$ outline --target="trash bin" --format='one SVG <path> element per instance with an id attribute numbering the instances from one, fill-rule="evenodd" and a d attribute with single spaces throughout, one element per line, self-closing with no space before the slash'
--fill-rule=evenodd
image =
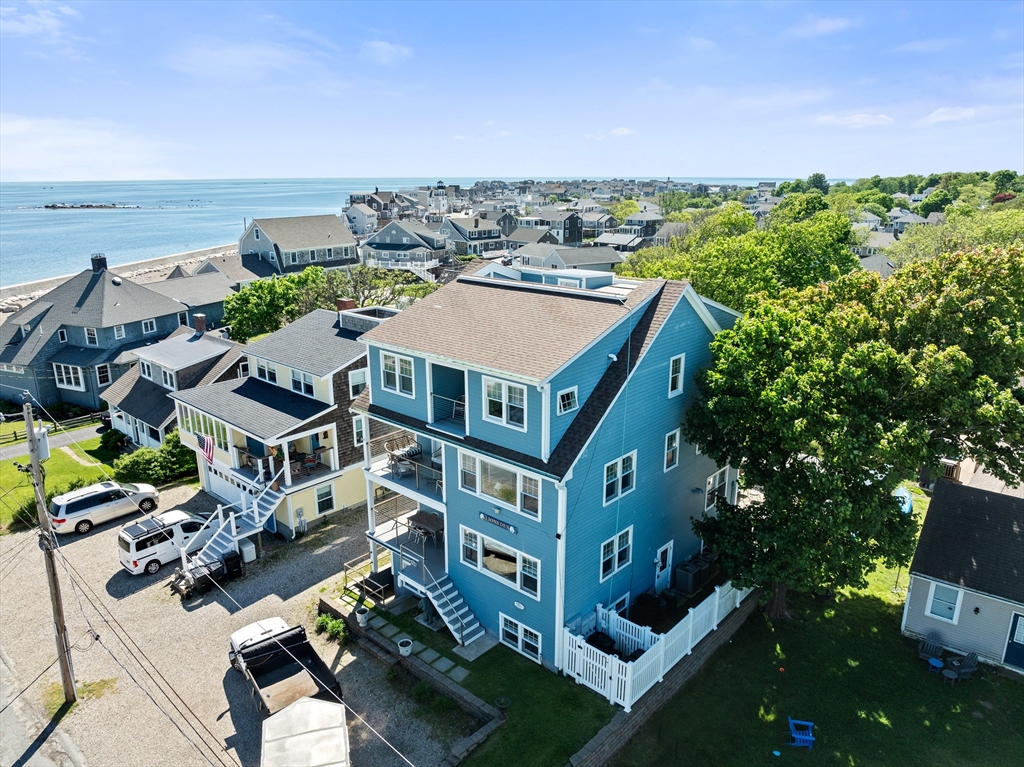
<path id="1" fill-rule="evenodd" d="M 699 568 L 691 562 L 685 562 L 678 564 L 675 570 L 675 589 L 685 595 L 693 595 L 699 588 Z"/>
<path id="2" fill-rule="evenodd" d="M 224 566 L 224 577 L 231 578 L 242 574 L 243 568 L 242 555 L 236 552 L 227 552 L 222 555 L 222 559 Z"/>

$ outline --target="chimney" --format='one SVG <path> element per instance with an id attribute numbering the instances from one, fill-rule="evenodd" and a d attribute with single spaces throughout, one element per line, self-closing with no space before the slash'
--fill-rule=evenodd
<path id="1" fill-rule="evenodd" d="M 356 308 L 356 303 L 354 299 L 346 298 L 340 298 L 336 298 L 336 307 L 339 312 L 352 310 Z"/>
<path id="2" fill-rule="evenodd" d="M 474 221 L 474 228 L 479 228 L 479 223 L 480 219 L 479 218 L 475 218 Z"/>
<path id="3" fill-rule="evenodd" d="M 206 315 L 201 313 L 197 313 L 193 315 L 194 327 L 197 333 L 205 333 L 207 329 L 206 324 Z"/>
<path id="4" fill-rule="evenodd" d="M 107 261 L 104 253 L 96 253 L 91 255 L 92 272 L 97 273 L 107 270 Z"/>

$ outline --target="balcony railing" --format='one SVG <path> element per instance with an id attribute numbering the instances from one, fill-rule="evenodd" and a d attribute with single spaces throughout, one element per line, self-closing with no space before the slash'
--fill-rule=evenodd
<path id="1" fill-rule="evenodd" d="M 439 426 L 447 427 L 454 432 L 464 436 L 466 432 L 466 405 L 465 394 L 453 399 L 436 394 L 432 394 L 433 424 Z"/>

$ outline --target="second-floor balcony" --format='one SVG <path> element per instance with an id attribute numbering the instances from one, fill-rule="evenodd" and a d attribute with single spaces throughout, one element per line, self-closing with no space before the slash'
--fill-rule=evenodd
<path id="1" fill-rule="evenodd" d="M 423 504 L 444 511 L 443 467 L 441 452 L 432 453 L 430 439 L 405 430 L 398 430 L 369 442 L 370 456 L 370 467 L 365 470 L 374 483 L 416 500 Z"/>
<path id="2" fill-rule="evenodd" d="M 461 437 L 466 435 L 467 406 L 466 401 L 466 384 L 464 371 L 432 362 L 429 367 L 430 383 L 430 422 L 431 428 Z"/>

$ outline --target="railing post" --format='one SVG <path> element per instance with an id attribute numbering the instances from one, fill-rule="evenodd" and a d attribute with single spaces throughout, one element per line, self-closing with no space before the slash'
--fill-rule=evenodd
<path id="1" fill-rule="evenodd" d="M 719 611 L 720 595 L 721 585 L 715 586 L 714 597 L 714 610 L 712 626 L 712 630 L 717 630 L 719 619 Z"/>
<path id="2" fill-rule="evenodd" d="M 734 609 L 739 609 L 743 596 L 741 589 L 735 589 L 735 602 Z"/>
<path id="3" fill-rule="evenodd" d="M 664 646 L 666 643 L 663 636 L 652 648 L 657 650 L 657 660 L 659 671 L 659 676 L 658 681 L 662 682 L 667 669 L 665 667 L 665 661 Z"/>
<path id="4" fill-rule="evenodd" d="M 688 611 L 687 642 L 687 649 L 685 654 L 687 655 L 691 654 L 693 645 L 692 636 L 693 638 L 693 630 L 694 620 L 693 618 L 694 610 L 691 606 Z"/>

